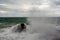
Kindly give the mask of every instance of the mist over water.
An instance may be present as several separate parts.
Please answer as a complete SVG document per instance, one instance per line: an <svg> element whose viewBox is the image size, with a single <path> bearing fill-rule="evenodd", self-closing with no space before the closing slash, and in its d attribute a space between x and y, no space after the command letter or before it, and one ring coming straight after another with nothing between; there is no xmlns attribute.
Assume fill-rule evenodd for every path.
<svg viewBox="0 0 60 40"><path fill-rule="evenodd" d="M0 29L0 40L58 40L60 38L59 34L60 36L60 31L59 33L60 30L56 29L59 27L55 25L57 25L57 18L51 17L37 17L39 18L35 17L29 17L31 18L27 18L27 19L29 23L29 25L26 25L26 32L23 31L19 33L20 32L15 32L16 29L17 31L17 26L20 24L17 24L11 27Z"/></svg>

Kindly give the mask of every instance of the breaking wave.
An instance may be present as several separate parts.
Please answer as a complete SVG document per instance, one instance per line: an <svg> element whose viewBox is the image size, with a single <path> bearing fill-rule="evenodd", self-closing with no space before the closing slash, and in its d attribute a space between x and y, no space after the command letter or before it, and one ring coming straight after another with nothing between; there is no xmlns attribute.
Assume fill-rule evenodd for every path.
<svg viewBox="0 0 60 40"><path fill-rule="evenodd" d="M11 27L0 29L0 40L60 40L60 35L59 37L60 33L60 30L58 29L60 26L56 26L55 24L45 23L44 22L42 23L38 22L40 21L38 17L37 21L35 17L35 20L34 18L30 20L30 25L26 25L26 31L19 32L15 32L16 29L17 31L17 26L20 24L17 24Z"/></svg>

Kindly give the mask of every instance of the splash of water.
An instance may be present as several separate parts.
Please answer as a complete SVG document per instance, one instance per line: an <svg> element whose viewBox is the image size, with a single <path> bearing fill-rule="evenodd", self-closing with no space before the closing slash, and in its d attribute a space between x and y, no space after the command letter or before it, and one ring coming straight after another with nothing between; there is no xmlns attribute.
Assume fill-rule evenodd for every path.
<svg viewBox="0 0 60 40"><path fill-rule="evenodd" d="M0 40L53 40L53 39L58 37L59 38L59 36L58 35L60 35L59 32L56 31L56 24L52 24L49 21L51 21L51 20L47 20L47 18L28 18L29 21L30 21L30 25L26 25L27 29L26 29L27 31L26 32L21 32L20 34L19 32L15 32L15 30L17 29L17 27L19 24L17 24L18 25L12 26L11 28L9 27L9 28L5 28L0 30L2 30L2 32L0 32ZM47 21L46 20L47 20ZM48 21L48 22L47 22ZM55 40L56 40L56 39Z"/></svg>
<svg viewBox="0 0 60 40"><path fill-rule="evenodd" d="M0 40L35 40L34 36L35 36L39 35L35 33L34 34L30 34L29 31L29 25L25 25L28 26L26 29L28 31L24 32L20 32L22 33L16 32L14 31L18 28L16 27L20 24L16 24L18 25L13 26L10 28L4 28L0 30L3 32L0 32Z"/></svg>

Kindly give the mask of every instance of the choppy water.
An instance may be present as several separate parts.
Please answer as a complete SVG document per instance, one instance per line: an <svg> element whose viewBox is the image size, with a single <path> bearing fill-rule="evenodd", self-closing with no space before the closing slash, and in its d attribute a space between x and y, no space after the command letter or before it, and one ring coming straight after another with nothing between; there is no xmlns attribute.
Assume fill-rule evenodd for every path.
<svg viewBox="0 0 60 40"><path fill-rule="evenodd" d="M55 24L51 24L50 22L46 23L46 20L42 19L44 20L40 20L38 17L38 19L34 18L30 20L29 18L30 22L30 25L26 25L27 28L25 33L24 31L20 33L19 32L15 32L16 28L17 28L18 24L11 27L7 28L0 29L0 40L59 40L60 36L59 37L60 33L59 30L60 32L60 30L57 29L60 29L59 27L60 27L60 26L55 26L57 25Z"/></svg>

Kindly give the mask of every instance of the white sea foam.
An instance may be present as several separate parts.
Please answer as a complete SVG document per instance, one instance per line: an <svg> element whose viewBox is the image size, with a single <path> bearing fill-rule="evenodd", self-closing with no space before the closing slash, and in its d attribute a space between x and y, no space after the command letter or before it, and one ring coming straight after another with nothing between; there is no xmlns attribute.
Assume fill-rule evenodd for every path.
<svg viewBox="0 0 60 40"><path fill-rule="evenodd" d="M56 22L57 20L52 22L54 22L54 24L51 24L51 22L52 20L47 20L47 19L50 19L50 18L28 18L28 21L30 21L29 23L30 23L30 25L26 25L27 28L26 28L26 32L23 31L23 32L21 32L19 33L19 32L15 32L16 29L17 29L17 27L19 24L16 25L8 28L1 29L2 32L0 32L0 40L52 40L56 38L59 38L60 36L59 35L60 35L60 33L58 32L58 26L56 26ZM55 19L54 19L55 20ZM46 20L47 20L47 21ZM49 22L50 21L50 22ZM57 29L57 30L56 30Z"/></svg>

